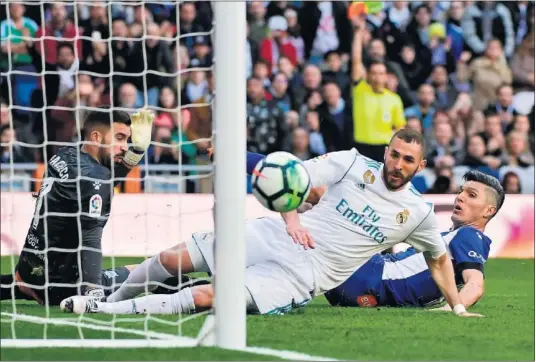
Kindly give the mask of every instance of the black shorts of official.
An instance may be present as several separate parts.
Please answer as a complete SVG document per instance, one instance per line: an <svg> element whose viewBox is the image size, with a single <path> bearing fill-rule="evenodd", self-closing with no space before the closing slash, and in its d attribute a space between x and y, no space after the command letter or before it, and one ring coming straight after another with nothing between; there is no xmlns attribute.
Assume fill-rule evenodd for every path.
<svg viewBox="0 0 536 362"><path fill-rule="evenodd" d="M355 142L353 145L358 151L361 154L375 161L383 163L384 159L385 149L387 145L372 145L360 143Z"/></svg>
<svg viewBox="0 0 536 362"><path fill-rule="evenodd" d="M36 286L31 288L35 293L45 304L52 305L59 305L62 300L71 296L80 294L80 289L75 284L63 286L50 286L46 289L48 293L45 293L45 280L44 276L35 275L32 268L28 264L19 262L17 265L16 270L20 275L22 282ZM125 281L130 273L129 269L125 267L117 267L119 268L102 270L101 279L101 283L106 295L109 295L119 288L121 283ZM49 281L56 283L53 277Z"/></svg>

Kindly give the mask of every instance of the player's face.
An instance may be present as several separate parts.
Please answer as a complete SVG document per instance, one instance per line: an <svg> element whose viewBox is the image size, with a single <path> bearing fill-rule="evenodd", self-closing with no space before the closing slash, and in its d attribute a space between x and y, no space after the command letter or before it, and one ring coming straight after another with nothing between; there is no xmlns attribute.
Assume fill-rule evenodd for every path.
<svg viewBox="0 0 536 362"><path fill-rule="evenodd" d="M496 208L490 199L490 191L487 185L473 181L468 181L462 186L455 200L453 213L451 217L452 222L456 226L464 225L485 224L490 217L494 215Z"/></svg>
<svg viewBox="0 0 536 362"><path fill-rule="evenodd" d="M113 127L106 133L103 144L106 146L102 148L102 158L104 166L111 167L111 159L115 163L120 163L128 149L128 140L131 134L130 127L127 125L119 123L113 123Z"/></svg>
<svg viewBox="0 0 536 362"><path fill-rule="evenodd" d="M414 142L408 143L401 139L395 137L387 148L384 157L383 179L387 188L394 191L399 189L406 185L413 178L416 173L421 171L426 165L426 160L423 160L421 154L422 150L420 145Z"/></svg>

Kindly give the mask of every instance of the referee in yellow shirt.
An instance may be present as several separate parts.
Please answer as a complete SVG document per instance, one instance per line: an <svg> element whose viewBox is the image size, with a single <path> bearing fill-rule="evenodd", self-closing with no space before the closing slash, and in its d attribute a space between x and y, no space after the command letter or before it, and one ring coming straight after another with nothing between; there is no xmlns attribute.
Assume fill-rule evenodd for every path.
<svg viewBox="0 0 536 362"><path fill-rule="evenodd" d="M362 154L379 162L383 162L385 149L394 132L406 125L403 104L400 97L386 88L387 82L387 66L382 62L373 61L366 71L362 61L363 35L365 24L365 18L361 16L351 19L354 26L354 37L352 47L352 75L353 127L354 147Z"/></svg>

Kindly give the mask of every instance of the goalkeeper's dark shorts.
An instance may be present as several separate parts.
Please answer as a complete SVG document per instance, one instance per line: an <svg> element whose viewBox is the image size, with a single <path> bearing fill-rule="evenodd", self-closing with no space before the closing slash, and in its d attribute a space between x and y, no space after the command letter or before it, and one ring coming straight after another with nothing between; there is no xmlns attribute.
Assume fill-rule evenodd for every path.
<svg viewBox="0 0 536 362"><path fill-rule="evenodd" d="M34 299L44 304L53 305L59 305L62 300L71 296L80 294L80 287L74 282L70 284L63 282L58 283L56 280L65 280L65 276L61 276L61 279L49 275L49 283L55 284L45 289L45 279L41 272L37 271L25 263L19 262L16 268L16 280L32 285L32 287L15 287L15 296L17 299ZM117 268L103 270L101 276L101 283L106 295L113 293L127 278L130 272L128 268L124 267L117 267ZM12 297L10 292L12 288L2 288L2 300ZM65 286L60 286L56 284L65 284ZM24 296L32 297L26 298Z"/></svg>

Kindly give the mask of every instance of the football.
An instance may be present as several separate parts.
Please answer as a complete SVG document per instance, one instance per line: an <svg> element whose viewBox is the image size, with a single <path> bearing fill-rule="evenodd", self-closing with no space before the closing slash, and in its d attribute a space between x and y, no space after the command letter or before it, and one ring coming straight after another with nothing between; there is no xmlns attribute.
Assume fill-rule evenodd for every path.
<svg viewBox="0 0 536 362"><path fill-rule="evenodd" d="M259 202L268 209L278 212L288 212L297 209L308 197L311 187L310 177L301 160L292 154L285 152L275 152L270 154L258 163L253 171L251 180L253 193Z"/></svg>

